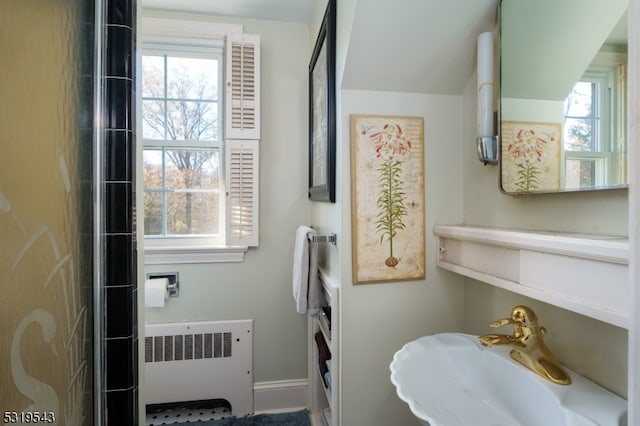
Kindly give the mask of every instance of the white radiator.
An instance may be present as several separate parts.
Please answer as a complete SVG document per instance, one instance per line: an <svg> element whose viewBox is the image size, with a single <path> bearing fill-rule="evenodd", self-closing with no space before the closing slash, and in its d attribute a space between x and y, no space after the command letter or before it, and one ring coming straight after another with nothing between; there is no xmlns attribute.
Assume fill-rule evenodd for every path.
<svg viewBox="0 0 640 426"><path fill-rule="evenodd" d="M217 399L224 399L230 402L233 416L245 416L253 413L253 377L252 360L253 320L201 322L160 324L149 324L145 326L145 384L146 404L156 404Z"/></svg>

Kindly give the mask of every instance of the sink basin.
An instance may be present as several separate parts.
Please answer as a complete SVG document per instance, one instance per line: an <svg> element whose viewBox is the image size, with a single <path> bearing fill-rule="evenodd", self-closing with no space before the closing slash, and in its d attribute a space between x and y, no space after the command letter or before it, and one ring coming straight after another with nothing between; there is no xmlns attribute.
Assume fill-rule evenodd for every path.
<svg viewBox="0 0 640 426"><path fill-rule="evenodd" d="M444 333L423 337L408 343L395 354L390 365L391 379L396 388L398 396L409 405L412 412L424 425L439 426L469 425L480 426L535 426L546 425L561 426L626 425L627 401L568 369L573 383L565 386L548 382L510 358L510 348L504 346L484 347L477 341L477 336L453 333Z"/></svg>

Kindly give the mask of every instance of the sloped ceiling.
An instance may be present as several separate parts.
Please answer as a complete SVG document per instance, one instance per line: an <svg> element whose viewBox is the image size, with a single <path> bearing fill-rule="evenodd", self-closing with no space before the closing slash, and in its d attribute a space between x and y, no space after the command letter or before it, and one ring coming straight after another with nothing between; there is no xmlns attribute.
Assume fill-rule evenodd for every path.
<svg viewBox="0 0 640 426"><path fill-rule="evenodd" d="M476 40L479 33L493 30L496 23L498 0L355 0L355 11L341 87L347 89L410 92L440 94L461 94L475 69L475 58ZM289 22L310 23L315 2L320 0L143 0L143 8L176 11Z"/></svg>
<svg viewBox="0 0 640 426"><path fill-rule="evenodd" d="M313 11L313 2L319 0L142 0L143 8L192 13L202 13L223 16L276 21L309 24Z"/></svg>
<svg viewBox="0 0 640 426"><path fill-rule="evenodd" d="M626 46L626 19L627 0L588 1L582 0L536 0L535 2L527 1L504 1L502 8L502 95L509 98L536 99L562 101L566 98L576 81L580 80L585 70L605 43Z"/></svg>
<svg viewBox="0 0 640 426"><path fill-rule="evenodd" d="M495 28L497 17L498 0L359 0L355 11L342 84L342 89L357 89L456 95L462 93L475 69L477 35Z"/></svg>

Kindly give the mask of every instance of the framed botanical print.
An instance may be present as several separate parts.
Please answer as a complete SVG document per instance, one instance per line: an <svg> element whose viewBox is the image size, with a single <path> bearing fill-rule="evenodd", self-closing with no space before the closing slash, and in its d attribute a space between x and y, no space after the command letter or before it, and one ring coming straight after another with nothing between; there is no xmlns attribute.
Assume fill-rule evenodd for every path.
<svg viewBox="0 0 640 426"><path fill-rule="evenodd" d="M425 204L424 181L424 121L422 117L351 115L350 126L351 151L353 278L355 284L423 279L425 275Z"/></svg>
<svg viewBox="0 0 640 426"><path fill-rule="evenodd" d="M501 189L507 193L552 192L560 191L561 175L561 166L562 126L559 122L536 122L502 121L501 140Z"/></svg>

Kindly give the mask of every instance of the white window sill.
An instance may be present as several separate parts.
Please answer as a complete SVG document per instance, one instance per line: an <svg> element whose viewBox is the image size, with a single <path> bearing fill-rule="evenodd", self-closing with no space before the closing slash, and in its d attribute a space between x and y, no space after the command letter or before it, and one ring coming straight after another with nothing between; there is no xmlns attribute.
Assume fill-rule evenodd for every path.
<svg viewBox="0 0 640 426"><path fill-rule="evenodd" d="M215 263L234 262L242 262L248 247L207 246L178 246L164 247L160 246L150 247L146 246L144 250L144 265L167 264Z"/></svg>

